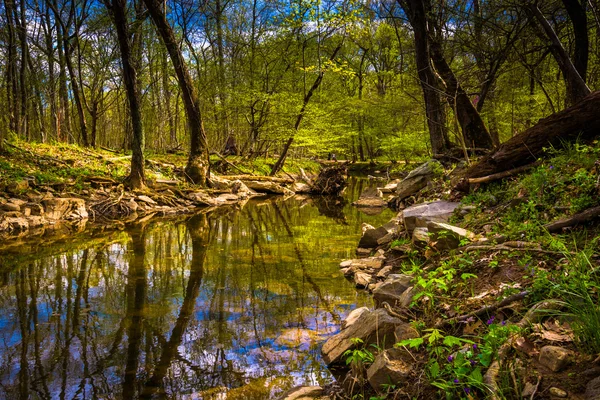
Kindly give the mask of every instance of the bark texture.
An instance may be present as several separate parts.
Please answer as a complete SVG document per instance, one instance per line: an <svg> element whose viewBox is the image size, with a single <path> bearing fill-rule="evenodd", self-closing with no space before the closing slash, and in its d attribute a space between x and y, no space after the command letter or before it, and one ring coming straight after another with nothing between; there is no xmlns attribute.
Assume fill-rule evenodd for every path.
<svg viewBox="0 0 600 400"><path fill-rule="evenodd" d="M562 141L571 141L578 138L587 139L598 136L600 132L600 91L595 91L578 103L562 111L558 112L540 120L537 124L502 144L494 153L484 157L481 161L467 170L465 174L466 179L486 176L515 168L532 162L543 153L544 149L552 145L559 146Z"/></svg>

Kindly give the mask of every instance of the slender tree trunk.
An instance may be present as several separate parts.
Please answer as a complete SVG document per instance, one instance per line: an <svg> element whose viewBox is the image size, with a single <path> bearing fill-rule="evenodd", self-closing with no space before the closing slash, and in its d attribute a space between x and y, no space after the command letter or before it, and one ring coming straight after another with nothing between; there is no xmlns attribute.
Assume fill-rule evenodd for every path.
<svg viewBox="0 0 600 400"><path fill-rule="evenodd" d="M209 175L209 168L208 147L206 135L203 124L199 100L193 82L186 65L174 33L166 18L162 7L162 3L157 0L144 0L144 2L169 54L176 73L182 94L188 120L191 138L190 143L190 152L185 172L189 180L197 184L204 185Z"/></svg>
<svg viewBox="0 0 600 400"><path fill-rule="evenodd" d="M559 66L564 78L567 89L567 97L566 101L567 105L572 105L591 93L590 89L586 84L584 79L576 68L553 28L543 15L539 8L534 4L528 4L526 9L530 15L535 18L544 31L547 37L551 40L552 44L550 48L553 55Z"/></svg>
<svg viewBox="0 0 600 400"><path fill-rule="evenodd" d="M13 132L18 133L20 116L19 97L17 74L17 36L15 31L16 25L14 20L15 6L14 0L4 0L4 8L6 19L8 38L6 60L6 83L8 110L9 129Z"/></svg>
<svg viewBox="0 0 600 400"><path fill-rule="evenodd" d="M294 127L294 134L299 130L302 121L306 112L306 109L314 93L320 85L324 76L325 72L322 68L315 81L304 97L303 104L300 111L297 115ZM291 135L286 142L279 158L271 170L270 175L273 176L283 167L288 152L295 136ZM332 53L329 60L333 61L343 44L343 40L339 43Z"/></svg>
<svg viewBox="0 0 600 400"><path fill-rule="evenodd" d="M20 44L20 50L21 54L19 75L20 99L20 120L18 121L19 127L19 131L26 140L30 140L28 112L28 105L29 103L27 74L28 58L29 52L28 47L27 36L26 7L25 0L20 0L20 13L19 18L14 18L18 23L18 33Z"/></svg>
<svg viewBox="0 0 600 400"><path fill-rule="evenodd" d="M562 0L571 20L575 40L575 44L573 62L575 68L585 83L587 80L587 74L589 55L589 42L587 16L586 8L587 0Z"/></svg>
<svg viewBox="0 0 600 400"><path fill-rule="evenodd" d="M440 43L432 37L429 38L430 43L431 57L436 69L445 83L445 89L449 104L453 107L462 131L463 138L467 147L493 148L493 144L492 139L483 121L466 93L462 87L445 59Z"/></svg>
<svg viewBox="0 0 600 400"><path fill-rule="evenodd" d="M433 156L446 153L449 147L446 120L446 116L438 87L437 79L433 71L430 61L430 53L427 35L427 14L430 10L430 0L397 0L400 5L404 10L413 29L415 45L415 56L419 80L423 91L426 113L427 123L429 131Z"/></svg>

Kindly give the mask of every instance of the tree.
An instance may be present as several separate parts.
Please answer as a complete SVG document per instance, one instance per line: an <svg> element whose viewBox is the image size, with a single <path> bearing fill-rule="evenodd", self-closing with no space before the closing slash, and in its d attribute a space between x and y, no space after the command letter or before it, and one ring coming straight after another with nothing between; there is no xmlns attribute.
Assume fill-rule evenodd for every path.
<svg viewBox="0 0 600 400"><path fill-rule="evenodd" d="M145 139L142 122L142 117L140 109L140 91L138 85L137 73L133 61L131 46L126 4L126 0L104 0L105 5L110 12L112 18L117 32L122 65L123 79L125 84L133 134L131 170L126 182L134 189L139 189L145 187L144 156Z"/></svg>
<svg viewBox="0 0 600 400"><path fill-rule="evenodd" d="M186 63L178 44L177 40L173 31L167 20L162 8L162 3L157 0L143 0L170 56L178 81L182 94L182 98L185 106L190 132L190 150L187 164L185 170L186 176L191 182L202 185L206 184L210 172L209 169L208 146L206 134L204 128L200 105L195 86L187 68Z"/></svg>

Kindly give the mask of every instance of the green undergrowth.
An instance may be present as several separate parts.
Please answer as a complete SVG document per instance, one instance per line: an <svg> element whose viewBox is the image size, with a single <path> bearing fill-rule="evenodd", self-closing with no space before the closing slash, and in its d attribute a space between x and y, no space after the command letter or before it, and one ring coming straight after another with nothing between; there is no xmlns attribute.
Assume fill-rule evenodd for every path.
<svg viewBox="0 0 600 400"><path fill-rule="evenodd" d="M129 174L130 164L130 153L106 151L102 149L84 148L77 145L62 143L31 143L15 140L6 145L4 153L0 155L0 185L26 180L37 185L49 185L66 184L73 190L80 190L86 187L85 183L95 178L107 178L120 182ZM213 172L222 175L234 175L245 174L268 175L276 160L263 158L247 159L236 156L229 156L226 163L214 154L210 159ZM146 178L151 182L160 179L181 179L171 166L174 166L181 170L187 162L187 157L183 154L161 154L148 152L145 158L150 161L146 166ZM301 167L308 174L317 174L321 167L317 161L308 159L296 159L289 157L280 176L288 174L299 175Z"/></svg>

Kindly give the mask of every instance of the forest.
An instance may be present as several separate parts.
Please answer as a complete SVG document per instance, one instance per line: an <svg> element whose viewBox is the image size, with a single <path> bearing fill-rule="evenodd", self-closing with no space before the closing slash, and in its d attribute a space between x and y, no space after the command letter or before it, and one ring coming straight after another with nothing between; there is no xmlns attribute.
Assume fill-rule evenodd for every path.
<svg viewBox="0 0 600 400"><path fill-rule="evenodd" d="M5 111L0 131L4 138L18 137L23 141L76 143L81 146L133 151L133 161L139 165L145 152L185 151L192 160L206 159L211 151L251 158L280 155L272 170L278 170L288 153L293 157L325 157L329 152L351 160L407 160L428 155L462 155L464 150L485 151L534 125L541 118L572 105L597 86L600 22L595 1L357 1L300 0L296 1L111 1L7 0L2 3L1 35L2 107ZM189 176L202 182L201 169Z"/></svg>
<svg viewBox="0 0 600 400"><path fill-rule="evenodd" d="M600 399L600 0L0 0L0 241L0 398L343 400L350 399Z"/></svg>

